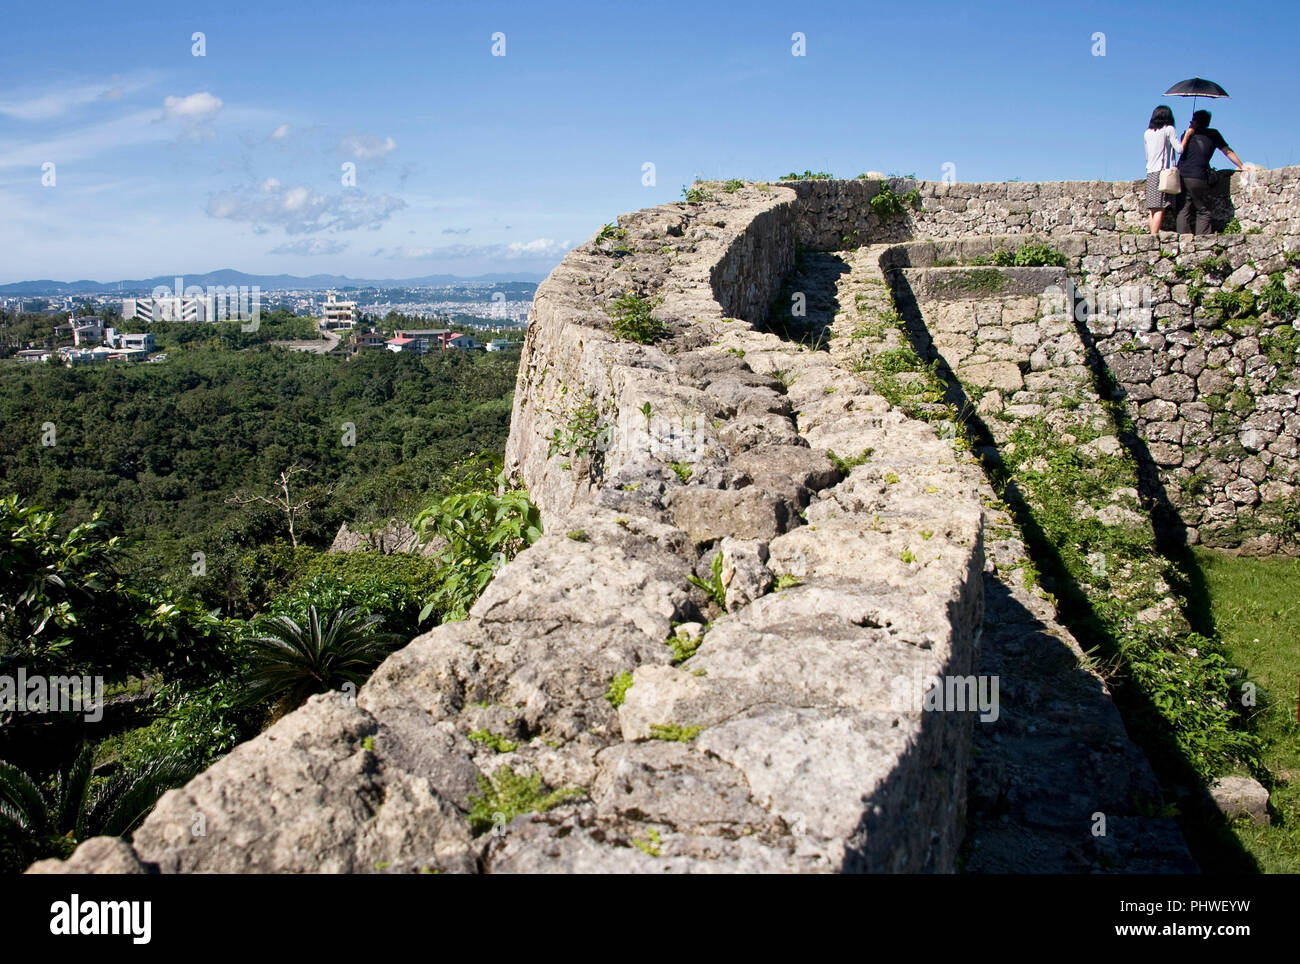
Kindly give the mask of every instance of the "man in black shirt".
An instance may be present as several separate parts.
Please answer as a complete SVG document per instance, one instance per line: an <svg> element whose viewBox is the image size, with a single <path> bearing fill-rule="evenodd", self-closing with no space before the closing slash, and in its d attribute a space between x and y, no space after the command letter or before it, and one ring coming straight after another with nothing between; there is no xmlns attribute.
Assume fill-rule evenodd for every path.
<svg viewBox="0 0 1300 964"><path fill-rule="evenodd" d="M1209 163L1215 151L1220 150L1241 170L1243 164L1218 131L1208 126L1211 119L1210 111L1200 110L1193 114L1191 125L1185 134L1178 166L1183 190L1183 202L1177 217L1177 229L1179 233L1207 234L1211 231L1210 203L1208 193ZM1194 213L1195 217L1194 231L1192 221Z"/></svg>

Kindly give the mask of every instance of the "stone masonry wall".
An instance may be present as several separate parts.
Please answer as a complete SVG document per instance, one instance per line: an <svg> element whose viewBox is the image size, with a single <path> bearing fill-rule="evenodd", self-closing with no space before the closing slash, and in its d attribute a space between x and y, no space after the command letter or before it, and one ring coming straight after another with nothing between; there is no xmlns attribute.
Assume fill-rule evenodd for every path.
<svg viewBox="0 0 1300 964"><path fill-rule="evenodd" d="M962 837L973 712L921 712L921 681L971 674L983 609L980 471L927 425L898 413L831 357L759 330L745 314L762 314L794 253L793 191L746 189L708 204L665 206L620 218L621 232L577 247L539 290L521 367L507 460L543 511L547 534L500 571L465 621L436 627L390 657L356 695L320 695L161 800L131 842L89 841L66 863L39 864L36 871L123 870L263 872L566 871L952 871ZM606 311L629 291L653 300L672 333L654 346L616 340ZM689 580L711 581L720 554L715 597Z"/></svg>
<svg viewBox="0 0 1300 964"><path fill-rule="evenodd" d="M953 183L892 178L883 182L871 180L789 181L801 200L798 222L800 243L813 250L832 250L879 242L1032 233L1059 235L1082 234L1101 235L1121 231L1145 232L1144 181L1104 181ZM1282 235L1300 235L1300 166L1277 169L1221 173L1212 180L1212 193L1216 200L1215 227L1219 229L1235 216L1245 231L1259 229ZM915 189L920 194L921 209L883 225L871 211L869 202L883 186L901 195Z"/></svg>
<svg viewBox="0 0 1300 964"><path fill-rule="evenodd" d="M1026 295L1038 314L1060 311L1069 280L1079 300L1075 312L1125 403L1143 444L1139 467L1160 528L1185 541L1254 552L1297 551L1294 514L1300 475L1297 447L1300 436L1300 325L1295 310L1270 311L1262 307L1267 288L1279 274L1287 291L1300 291L1300 237L1269 234L1206 236L1060 236L1022 235L905 244L884 255L886 263L910 270L910 282L920 297L942 297L944 280L958 287L970 270L932 266L973 261L1026 242L1047 242L1068 257L1065 269L1005 269L997 296ZM1258 305L1243 318L1227 318L1213 305L1221 292L1253 294ZM1034 347L1041 336L1025 331L1026 345ZM966 337L977 336L977 326L963 321ZM1001 397L996 386L985 408ZM1008 369L1002 380L1017 382Z"/></svg>
<svg viewBox="0 0 1300 964"><path fill-rule="evenodd" d="M764 330L763 323L800 246L833 249L930 235L939 240L877 249L855 270L868 305L886 291L886 271L904 279L953 346L971 344L956 366L999 413L1033 421L1036 405L1093 414L1094 396L1067 403L1060 386L1082 378L1090 347L1068 320L1029 311L1036 292L1068 278L1101 285L1149 278L1156 295L1150 326L1123 311L1089 316L1087 331L1117 379L1155 457L1180 444L1182 458L1158 465L1166 489L1199 472L1207 486L1177 505L1204 542L1230 503L1237 523L1256 500L1294 492L1295 384L1255 331L1213 323L1182 288L1207 251L1229 261L1229 277L1199 277L1203 296L1262 284L1296 246L1295 168L1232 181L1231 196L1244 226L1283 226L1289 235L1151 241L1107 233L1138 218L1136 185L918 185L921 211L884 225L869 210L878 182L796 182L634 212L572 251L538 290L519 373L506 465L541 508L547 534L500 570L465 621L437 627L390 656L356 695L319 695L161 801L130 842L94 839L67 861L37 864L35 872L793 871L952 871L963 835L973 714L920 710L922 680L966 678L978 663L987 584L983 536L989 483L958 442L890 404L857 369L846 333L826 352ZM1015 299L986 299L968 330L954 330L952 267L1037 229L1068 255L1067 268L997 272ZM615 301L629 294L645 300L669 330L655 345L622 341L611 332ZM1139 507L1128 491L1095 510L1139 529ZM1124 742L1103 699L1095 717L1116 747ZM982 783L989 809L1014 788L1009 779ZM1003 519L996 552L1021 565ZM1001 590L998 611L1042 607ZM1060 811L1053 840L1074 834L1073 811ZM1267 317L1256 325L1275 339L1287 320ZM1022 707L1016 732L1035 730ZM1180 863L1178 840L1160 850ZM980 866L1009 866L986 853Z"/></svg>

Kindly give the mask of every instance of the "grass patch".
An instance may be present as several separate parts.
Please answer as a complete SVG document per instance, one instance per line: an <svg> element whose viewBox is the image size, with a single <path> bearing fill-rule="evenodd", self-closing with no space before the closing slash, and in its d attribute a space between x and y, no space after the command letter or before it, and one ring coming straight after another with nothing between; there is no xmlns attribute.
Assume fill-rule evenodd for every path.
<svg viewBox="0 0 1300 964"><path fill-rule="evenodd" d="M686 743L691 741L703 730L702 726L694 725L686 726L674 723L672 724L651 724L650 729L650 737L653 739Z"/></svg>
<svg viewBox="0 0 1300 964"><path fill-rule="evenodd" d="M468 818L473 834L480 835L499 823L506 824L520 814L546 811L568 800L586 795L582 789L573 787L548 791L543 788L539 772L528 776L518 775L510 766L502 766L495 771L490 780L481 773L478 778L481 795L469 795L470 808Z"/></svg>
<svg viewBox="0 0 1300 964"><path fill-rule="evenodd" d="M518 748L519 744L502 735L493 733L485 728L469 732L468 737L471 741L488 747L499 753L508 753Z"/></svg>
<svg viewBox="0 0 1300 964"><path fill-rule="evenodd" d="M1260 772L1255 774L1271 789L1271 802L1275 811L1273 826L1261 827L1243 821L1233 824L1232 831L1266 873L1300 873L1300 725L1297 721L1297 676L1300 653L1296 648L1300 639L1300 559L1240 557L1199 548L1193 553L1206 587L1209 610L1231 660L1241 665L1259 688L1253 717L1260 744Z"/></svg>
<svg viewBox="0 0 1300 964"><path fill-rule="evenodd" d="M848 458L842 458L831 450L827 450L827 456L838 471L847 476L853 468L865 464L875 450L869 446L856 456Z"/></svg>
<svg viewBox="0 0 1300 964"><path fill-rule="evenodd" d="M649 828L646 839L633 837L632 843L643 852L652 857L656 857L660 856L662 840L659 831L655 828Z"/></svg>
<svg viewBox="0 0 1300 964"><path fill-rule="evenodd" d="M1137 487L1136 468L1120 455L1086 461L1039 418L1022 421L1002 450L1003 461L991 469L995 489L1005 499L1016 501L1037 567L1059 597L1062 614L1085 647L1095 647L1115 668L1113 686L1131 732L1142 741L1157 768L1187 766L1206 779L1252 763L1259 748L1235 697L1242 679L1218 640L1180 626L1178 614L1152 617L1167 603L1165 585L1185 587L1187 578L1160 553L1149 526L1109 525L1080 511L1080 505L1098 507L1110 504L1114 490ZM1088 561L1097 554L1124 562L1098 573ZM1074 430L1082 443L1095 432Z"/></svg>
<svg viewBox="0 0 1300 964"><path fill-rule="evenodd" d="M632 687L633 679L631 672L623 672L613 678L605 697L616 710L623 704L627 691Z"/></svg>

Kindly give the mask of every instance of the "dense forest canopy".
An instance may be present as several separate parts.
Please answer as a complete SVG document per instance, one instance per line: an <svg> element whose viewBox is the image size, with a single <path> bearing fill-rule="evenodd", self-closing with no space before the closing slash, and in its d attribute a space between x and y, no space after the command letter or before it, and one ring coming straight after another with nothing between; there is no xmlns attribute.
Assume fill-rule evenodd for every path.
<svg viewBox="0 0 1300 964"><path fill-rule="evenodd" d="M541 534L535 508L497 473L509 419L519 353L444 351L422 356L365 350L351 357L292 352L269 342L310 333L312 322L277 310L253 333L236 323L149 325L168 354L164 361L79 367L0 360L0 674L102 677L109 697L138 701L91 724L77 711L47 715L0 706L0 872L17 872L39 857L64 854L94 832L128 833L143 813L118 814L112 801L133 797L150 802L315 693L361 682L393 648L440 621L461 618L501 563ZM395 517L438 540L428 553L326 552L343 521L356 531L383 525ZM11 337L52 336L60 316L22 316L3 326Z"/></svg>
<svg viewBox="0 0 1300 964"><path fill-rule="evenodd" d="M237 556L284 536L285 520L272 506L231 504L232 497L271 493L280 472L294 463L310 470L295 477L302 496L313 502L297 526L301 544L326 547L343 520L355 526L415 515L449 467L475 453L502 451L507 431L517 354L441 352L422 357L366 351L349 360L264 347L243 351L191 350L173 354L163 363L78 368L7 363L0 366L0 494L15 494L33 503L65 510L67 522L76 524L102 508L107 522L139 547L132 560L136 569L200 593L208 602L221 602ZM190 585L193 553L205 555L207 578Z"/></svg>

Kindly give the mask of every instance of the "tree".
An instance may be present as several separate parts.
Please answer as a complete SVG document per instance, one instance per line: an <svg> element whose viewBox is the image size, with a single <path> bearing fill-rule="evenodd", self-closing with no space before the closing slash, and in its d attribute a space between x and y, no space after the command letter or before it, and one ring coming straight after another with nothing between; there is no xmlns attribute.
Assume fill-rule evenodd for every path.
<svg viewBox="0 0 1300 964"><path fill-rule="evenodd" d="M249 665L246 690L241 702L247 705L269 700L276 700L272 715L278 718L298 707L311 695L338 689L349 683L358 687L403 638L395 634L376 631L383 618L377 615L363 616L357 607L333 611L323 622L313 604L301 622L286 614L275 615L261 621L258 634L243 640L243 654Z"/></svg>
<svg viewBox="0 0 1300 964"><path fill-rule="evenodd" d="M0 833L10 844L0 852L0 860L17 866L0 866L0 872L16 872L34 859L52 856L66 857L78 841L99 835L125 836L137 827L165 791L185 784L201 767L177 755L158 758L136 769L123 771L93 787L94 750L85 744L69 768L60 773L51 792L44 791L29 773L0 760Z"/></svg>
<svg viewBox="0 0 1300 964"><path fill-rule="evenodd" d="M294 499L291 489L293 477L308 470L304 467L294 464L281 471L278 483L279 492L270 496L237 494L227 501L232 504L247 505L257 501L276 508L285 515L292 547L296 549L298 545L296 530L296 524L300 516L305 514L319 497ZM323 495L327 496L332 493L334 486L325 486Z"/></svg>
<svg viewBox="0 0 1300 964"><path fill-rule="evenodd" d="M120 537L108 533L108 525L99 514L61 534L62 514L24 503L15 496L0 498L0 668L21 663L31 672L93 674L118 679L160 670L168 679L200 677L224 667L223 625L194 601L162 593L122 573L127 547Z"/></svg>

